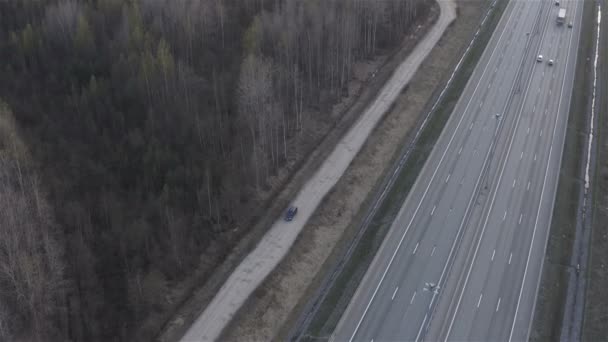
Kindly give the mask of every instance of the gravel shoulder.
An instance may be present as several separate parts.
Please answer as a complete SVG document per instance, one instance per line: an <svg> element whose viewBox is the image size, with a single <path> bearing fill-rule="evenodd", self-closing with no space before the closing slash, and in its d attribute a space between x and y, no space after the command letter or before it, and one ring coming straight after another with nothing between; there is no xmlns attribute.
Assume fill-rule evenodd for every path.
<svg viewBox="0 0 608 342"><path fill-rule="evenodd" d="M333 264L334 258L352 237L360 217L359 209L366 203L370 194L383 177L386 167L390 165L416 125L427 104L438 94L477 26L485 8L485 1L458 1L458 18L449 28L381 122L372 133L363 148L333 190L325 198L297 239L289 254L248 300L223 333L220 340L281 340L286 338L291 327L298 317L307 299L315 292L324 274ZM408 50L404 48L400 53L407 54Z"/></svg>

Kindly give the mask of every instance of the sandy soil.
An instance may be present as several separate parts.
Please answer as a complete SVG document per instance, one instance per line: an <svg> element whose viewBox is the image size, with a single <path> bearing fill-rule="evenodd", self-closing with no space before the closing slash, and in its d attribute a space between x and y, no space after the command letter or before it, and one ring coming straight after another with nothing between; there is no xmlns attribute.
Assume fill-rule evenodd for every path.
<svg viewBox="0 0 608 342"><path fill-rule="evenodd" d="M225 330L220 340L267 340L284 338L289 326L297 316L297 310L318 284L317 276L331 264L330 255L335 247L352 235L357 214L363 203L383 174L384 170L407 138L429 101L445 81L478 24L484 9L484 2L479 0L469 1L456 1L459 5L459 17L451 26L390 110L368 139L365 145L346 172L312 217L287 256L250 298ZM399 53L408 53L405 49Z"/></svg>

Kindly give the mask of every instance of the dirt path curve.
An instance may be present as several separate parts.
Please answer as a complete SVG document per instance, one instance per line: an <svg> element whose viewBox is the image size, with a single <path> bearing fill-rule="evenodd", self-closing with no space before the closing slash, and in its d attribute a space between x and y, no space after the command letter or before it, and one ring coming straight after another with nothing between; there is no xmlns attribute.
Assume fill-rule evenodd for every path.
<svg viewBox="0 0 608 342"><path fill-rule="evenodd" d="M255 248L234 271L215 297L182 338L181 342L208 341L216 340L237 311L250 295L279 263L287 253L302 229L324 197L336 183L359 151L374 128L411 78L452 21L456 18L454 0L439 0L440 15L435 25L398 68L370 106L336 146L333 151L323 163L320 168L302 188L292 203L298 207L298 214L292 222L284 222L280 217Z"/></svg>

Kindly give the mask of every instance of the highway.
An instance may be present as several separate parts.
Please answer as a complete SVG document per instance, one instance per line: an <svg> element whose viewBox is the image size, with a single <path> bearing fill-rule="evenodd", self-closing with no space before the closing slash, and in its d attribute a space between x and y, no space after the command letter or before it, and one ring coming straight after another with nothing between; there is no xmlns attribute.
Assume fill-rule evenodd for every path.
<svg viewBox="0 0 608 342"><path fill-rule="evenodd" d="M580 1L561 1L561 7L568 9L566 22L573 21L573 28L556 24L558 7L551 1L533 1L511 0L452 114L403 206L332 336L335 341L438 340L527 340L534 308L556 191L574 74L582 5ZM542 62L535 61L538 54L545 56ZM553 66L547 65L548 58L556 61Z"/></svg>

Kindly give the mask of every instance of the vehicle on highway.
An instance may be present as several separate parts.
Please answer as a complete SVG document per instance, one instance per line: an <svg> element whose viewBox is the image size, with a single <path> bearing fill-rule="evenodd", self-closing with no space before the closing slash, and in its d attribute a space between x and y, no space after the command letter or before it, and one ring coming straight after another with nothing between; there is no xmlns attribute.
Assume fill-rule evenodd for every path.
<svg viewBox="0 0 608 342"><path fill-rule="evenodd" d="M288 222L293 220L293 219L297 213L298 209L297 207L293 206L292 206L288 208L285 214L284 220Z"/></svg>
<svg viewBox="0 0 608 342"><path fill-rule="evenodd" d="M438 294L440 288L437 284L433 283L425 283L425 287L423 289L424 291L428 291L433 293Z"/></svg>
<svg viewBox="0 0 608 342"><path fill-rule="evenodd" d="M568 25L569 28L572 28L573 26L573 22L569 22Z"/></svg>
<svg viewBox="0 0 608 342"><path fill-rule="evenodd" d="M560 8L558 12L557 20L557 24L560 25L564 23L566 18L566 9L564 8Z"/></svg>
<svg viewBox="0 0 608 342"><path fill-rule="evenodd" d="M541 62L543 61L543 57L542 55L538 55L536 60L537 62Z"/></svg>
<svg viewBox="0 0 608 342"><path fill-rule="evenodd" d="M560 4L559 0L555 0L555 5L557 6L561 5Z"/></svg>
<svg viewBox="0 0 608 342"><path fill-rule="evenodd" d="M549 59L548 61L548 65L551 66L554 64L554 60L553 59Z"/></svg>

